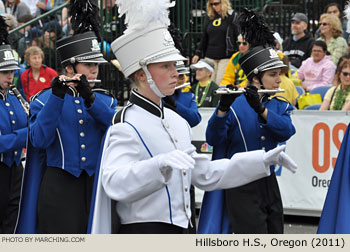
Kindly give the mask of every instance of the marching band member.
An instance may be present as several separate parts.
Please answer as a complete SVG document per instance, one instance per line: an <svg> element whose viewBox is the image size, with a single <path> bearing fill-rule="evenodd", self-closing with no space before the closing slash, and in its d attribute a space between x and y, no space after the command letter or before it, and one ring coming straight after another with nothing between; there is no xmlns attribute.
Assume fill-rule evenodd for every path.
<svg viewBox="0 0 350 252"><path fill-rule="evenodd" d="M275 50L271 47L274 39L266 24L264 30L253 27L254 23L258 26L265 23L262 17L252 11L244 10L239 19L241 23L242 33L251 46L250 50L239 59L239 63L247 77L248 83L244 95L231 94L222 96L218 106L208 123L206 134L206 141L215 148L219 148L223 153L219 154L230 158L238 153L264 149L268 151L274 148L281 142L288 140L296 132L290 117L293 106L286 101L258 94L258 90L263 89L270 90L278 88L281 81L280 74L281 68L285 67ZM225 200L231 225L235 233L283 233L283 208L278 185L274 171L275 166L271 166L271 175L262 178L242 186L225 190Z"/></svg>
<svg viewBox="0 0 350 252"><path fill-rule="evenodd" d="M134 81L137 87L132 92L129 105L116 115L114 123L107 132L102 153L94 206L91 233L110 233L110 199L117 200L117 206L111 210L118 213L121 223L119 233L184 233L191 224L190 197L189 189L191 184L206 190L236 187L270 175L269 165L287 162L290 168L295 168L294 162L278 148L268 152L261 150L236 154L230 159L224 159L211 162L206 156L198 154L191 142L191 129L184 119L173 111L163 106L162 97L173 94L176 85L178 74L175 67L175 61L184 59L175 48L173 40L167 30L169 22L166 9L174 5L167 0L148 1L144 0L118 0L120 13L127 13L128 27L124 34L112 43L112 49L122 67L124 75ZM146 11L152 9L152 14Z"/></svg>
<svg viewBox="0 0 350 252"><path fill-rule="evenodd" d="M72 0L70 6L71 19L74 34L57 42L57 52L67 73L74 72L72 79L67 76L59 76L53 79L51 84L52 88L37 95L30 105L31 112L30 123L30 141L34 147L44 149L46 153L46 162L39 190L37 207L38 225L38 233L86 233L93 182L93 176L95 171L101 140L113 117L117 103L115 99L103 93L95 92L91 89L89 80L96 80L98 73L98 64L106 63L98 45L98 8L92 1Z"/></svg>
<svg viewBox="0 0 350 252"><path fill-rule="evenodd" d="M0 190L0 234L6 234L13 233L17 218L20 195L23 170L21 159L22 150L26 145L28 129L27 128L27 115L20 102L10 88L14 78L14 71L19 69L18 63L15 59L7 39L8 35L6 28L7 26L2 16L0 16L0 104Z"/></svg>

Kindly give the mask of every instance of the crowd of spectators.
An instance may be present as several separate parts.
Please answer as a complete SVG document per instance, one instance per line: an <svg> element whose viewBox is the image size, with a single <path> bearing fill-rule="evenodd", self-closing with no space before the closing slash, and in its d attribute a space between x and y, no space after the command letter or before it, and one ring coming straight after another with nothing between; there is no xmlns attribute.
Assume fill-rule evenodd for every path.
<svg viewBox="0 0 350 252"><path fill-rule="evenodd" d="M338 3L329 3L324 10L324 14L320 16L318 29L314 36L308 29L311 21L305 13L295 13L291 19L291 36L283 39L278 33L274 34L276 41L276 48L279 52L280 58L289 62L288 73L281 73L281 88L292 80L295 85L300 85L307 93L319 86L333 86L339 84L341 77L341 73L336 74L336 67L341 57L348 54L348 43L349 35L346 30L347 21L342 15L342 11ZM207 19L203 31L203 36L192 60L192 71L189 75L189 80L195 80L191 85L191 91L195 96L198 107L205 106L205 101L201 102L201 94L200 90L204 88L205 100L215 101L209 106L216 106L219 97L205 92L206 84L216 88L230 84L245 87L246 83L246 77L238 63L239 58L249 49L249 45L239 33L239 28L237 20L238 13L233 10L228 0L207 1L206 10ZM21 74L30 67L25 56L26 50L31 47L40 47L43 53L41 65L53 68L58 74L62 72L58 57L55 53L55 42L63 37L71 35L71 30L67 8L63 8L57 15L35 25L27 26L26 28L10 34L9 39L14 49L14 55L21 64L21 70L17 71L17 85L23 93ZM0 4L0 12L4 17L9 27L9 31L26 23L69 0L2 0ZM102 47L107 51L110 43L116 35L119 22L115 1L102 0L103 12L103 31L104 43ZM288 84L286 94L280 94L297 107L297 103L295 97L296 89ZM201 59L200 65L206 63L213 64L213 72L204 67L195 68ZM200 80L205 74L206 80ZM295 73L291 79L291 72ZM227 37L228 31L231 36Z"/></svg>

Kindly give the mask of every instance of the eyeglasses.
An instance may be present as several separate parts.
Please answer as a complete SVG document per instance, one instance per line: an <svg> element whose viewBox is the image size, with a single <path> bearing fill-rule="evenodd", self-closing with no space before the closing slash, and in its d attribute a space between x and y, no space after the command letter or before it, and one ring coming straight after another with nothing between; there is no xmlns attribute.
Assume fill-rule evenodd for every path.
<svg viewBox="0 0 350 252"><path fill-rule="evenodd" d="M348 72L341 72L344 77L346 77L350 76L350 73Z"/></svg>
<svg viewBox="0 0 350 252"><path fill-rule="evenodd" d="M221 4L221 2L214 2L209 4L212 6L217 6Z"/></svg>
<svg viewBox="0 0 350 252"><path fill-rule="evenodd" d="M319 24L321 25L319 26L327 26L329 24L324 22Z"/></svg>
<svg viewBox="0 0 350 252"><path fill-rule="evenodd" d="M236 42L238 46L243 45L245 46L248 45L248 42L246 42L236 41Z"/></svg>

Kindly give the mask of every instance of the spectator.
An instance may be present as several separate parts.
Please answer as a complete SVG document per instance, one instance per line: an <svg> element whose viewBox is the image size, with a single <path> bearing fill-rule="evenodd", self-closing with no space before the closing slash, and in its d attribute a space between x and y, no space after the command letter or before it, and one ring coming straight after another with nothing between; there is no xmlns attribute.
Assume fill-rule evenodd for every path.
<svg viewBox="0 0 350 252"><path fill-rule="evenodd" d="M319 110L344 110L342 111L350 110L350 55L346 55L340 59L336 72L336 77L339 84L329 89L325 95L323 102Z"/></svg>
<svg viewBox="0 0 350 252"><path fill-rule="evenodd" d="M334 3L329 3L325 8L324 13L336 15L340 20L342 25L343 35L344 39L348 42L349 38L349 33L346 32L347 26L347 19L342 17L342 9L338 3L336 3L332 2ZM316 38L319 38L320 36L320 30L319 28L316 32Z"/></svg>
<svg viewBox="0 0 350 252"><path fill-rule="evenodd" d="M18 31L18 35L20 38L18 41L17 46L17 50L19 55L22 59L23 61L24 54L27 47L27 42L25 37L26 33L27 35L32 26L26 26L25 29L22 29ZM16 20L18 21L18 25L20 26L30 21L34 18L32 15L25 15Z"/></svg>
<svg viewBox="0 0 350 252"><path fill-rule="evenodd" d="M31 14L30 11L29 7L23 2L20 1L22 0L6 0L5 5L5 13L12 14L16 19L17 20L24 15L28 15Z"/></svg>
<svg viewBox="0 0 350 252"><path fill-rule="evenodd" d="M27 101L30 101L30 97L36 94L42 90L50 87L51 81L54 77L58 76L58 73L53 69L42 64L44 57L44 53L39 47L33 46L27 49L25 53L25 60L30 67L25 71L21 75L21 81L24 93L26 97Z"/></svg>
<svg viewBox="0 0 350 252"><path fill-rule="evenodd" d="M322 14L320 18L320 31L321 37L317 40L321 40L326 42L328 51L331 55L332 60L334 64L338 63L340 57L344 55L348 52L348 45L346 41L342 36L343 32L339 18L334 15L330 14Z"/></svg>
<svg viewBox="0 0 350 252"><path fill-rule="evenodd" d="M198 63L191 65L191 69L194 69L196 72L196 80L199 82L194 86L192 91L195 93L195 97L198 109L200 107L216 107L218 103L220 97L218 95L214 95L214 91L220 87L211 79L211 77L214 71L214 62L209 59L201 59Z"/></svg>
<svg viewBox="0 0 350 252"><path fill-rule="evenodd" d="M3 1L0 1L0 14L6 13L5 12L5 7Z"/></svg>
<svg viewBox="0 0 350 252"><path fill-rule="evenodd" d="M44 36L43 36L39 38L40 43L40 47L41 47L44 53L44 65L49 66L54 69L58 72L62 72L63 71L62 67L60 63L60 60L56 54L56 41L62 38L63 36L62 29L58 22L56 20L52 20L49 25L47 25L44 29Z"/></svg>
<svg viewBox="0 0 350 252"><path fill-rule="evenodd" d="M235 41L239 33L239 28L236 22L236 13L233 11L229 0L207 0L207 12L209 17L205 24L202 37L199 48L196 50L195 55L192 59L192 63L196 64L201 57L205 57L214 61L214 70L212 78L215 83L220 83L222 79L228 62L233 53L237 51L238 49Z"/></svg>
<svg viewBox="0 0 350 252"><path fill-rule="evenodd" d="M220 81L220 86L224 86L228 85L228 84L245 86L246 84L246 76L240 66L238 62L239 58L246 52L248 51L249 47L249 43L244 40L242 36L243 35L238 35L236 44L237 43L239 51L233 54L228 63L226 67L225 73L221 82Z"/></svg>
<svg viewBox="0 0 350 252"><path fill-rule="evenodd" d="M103 0L103 12L102 21L101 19L104 33L103 31L103 36L104 40L110 43L115 39L118 34L117 33L117 26L119 22L118 14L118 10L116 4L114 0Z"/></svg>
<svg viewBox="0 0 350 252"><path fill-rule="evenodd" d="M34 17L38 16L40 13L40 11L36 4L40 0L21 0L21 2L25 3L30 9L30 14Z"/></svg>
<svg viewBox="0 0 350 252"><path fill-rule="evenodd" d="M299 95L298 91L297 91L293 82L290 78L288 78L289 67L290 63L288 57L281 52L277 52L281 60L286 67L281 68L280 79L281 77L280 89L282 89L286 91L282 93L277 93L272 97L277 97L277 98L285 101L286 100L291 104L296 107L297 99Z"/></svg>
<svg viewBox="0 0 350 252"><path fill-rule="evenodd" d="M312 45L314 40L311 35L307 30L308 24L308 20L307 16L303 13L296 13L292 18L292 22L291 26L292 32L292 36L283 41L282 46L284 54L288 56L292 66L296 68L300 67L303 60L305 60L310 57L311 53Z"/></svg>
<svg viewBox="0 0 350 252"><path fill-rule="evenodd" d="M335 74L336 68L335 64L331 61L331 56L327 55L327 46L325 42L320 40L314 42L312 49L312 57L311 57L304 61L298 71L298 76L301 81L302 79L302 86L306 91L310 91L316 87L319 86L331 85Z"/></svg>

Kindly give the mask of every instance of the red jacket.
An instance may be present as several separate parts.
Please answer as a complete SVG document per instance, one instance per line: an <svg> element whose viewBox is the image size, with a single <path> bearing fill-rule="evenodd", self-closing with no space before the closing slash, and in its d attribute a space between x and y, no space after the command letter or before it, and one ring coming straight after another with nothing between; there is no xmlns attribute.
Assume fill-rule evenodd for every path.
<svg viewBox="0 0 350 252"><path fill-rule="evenodd" d="M32 72L32 68L30 68L24 71L21 75L21 81L23 89L23 91L26 97L26 100L29 101L31 96L32 96L44 89L50 87L51 81L54 77L58 76L58 74L55 70L51 68L46 66L42 66L40 70L40 72L38 80L34 80Z"/></svg>

